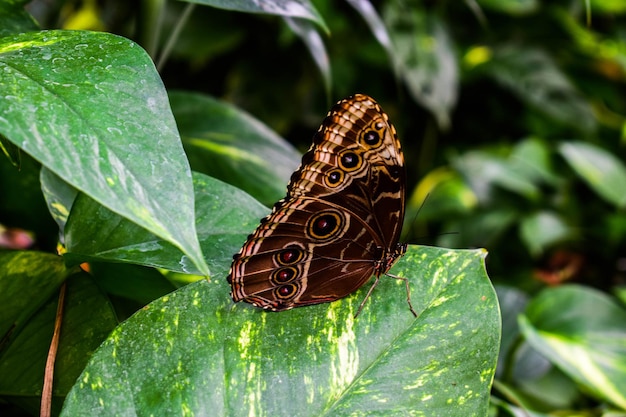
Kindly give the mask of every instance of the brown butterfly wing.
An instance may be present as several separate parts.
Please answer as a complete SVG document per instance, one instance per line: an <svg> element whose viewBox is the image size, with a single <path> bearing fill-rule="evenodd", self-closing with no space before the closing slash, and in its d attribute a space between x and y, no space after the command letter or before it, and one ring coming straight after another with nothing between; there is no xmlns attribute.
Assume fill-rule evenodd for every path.
<svg viewBox="0 0 626 417"><path fill-rule="evenodd" d="M365 95L356 95L339 102L331 109L314 138L313 145L303 157L301 167L293 174L287 189L287 196L275 205L271 214L264 219L234 258L228 280L232 287L231 295L234 301L246 301L260 307L277 311L299 306L332 301L346 296L361 286L374 274L386 272L401 250L398 242L404 215L405 183L404 160L394 127L389 122L387 116L373 99Z"/></svg>

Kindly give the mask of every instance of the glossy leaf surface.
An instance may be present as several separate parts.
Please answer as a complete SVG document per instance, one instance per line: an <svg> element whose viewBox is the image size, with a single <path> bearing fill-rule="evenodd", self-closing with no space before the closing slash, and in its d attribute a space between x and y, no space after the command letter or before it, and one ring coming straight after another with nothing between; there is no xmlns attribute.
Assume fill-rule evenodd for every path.
<svg viewBox="0 0 626 417"><path fill-rule="evenodd" d="M495 294L485 274L483 262L485 251L455 251L424 247L411 247L408 253L390 272L411 278L412 302L419 314L415 319L408 309L403 282L384 277L359 317L353 316L367 290L366 286L345 300L277 313L269 313L243 303L234 305L228 296L229 287L224 280L201 281L190 285L153 303L119 327L95 355L66 401L63 415L126 415L133 414L184 415L190 413L198 415L346 416L365 412L384 415L485 416L499 346L500 320Z"/></svg>
<svg viewBox="0 0 626 417"><path fill-rule="evenodd" d="M111 34L76 31L41 31L0 38L0 133L36 159L66 182L107 207L180 248L205 275L209 273L201 253L195 230L193 192L189 165L184 153L163 85L149 57L139 46L128 40Z"/></svg>

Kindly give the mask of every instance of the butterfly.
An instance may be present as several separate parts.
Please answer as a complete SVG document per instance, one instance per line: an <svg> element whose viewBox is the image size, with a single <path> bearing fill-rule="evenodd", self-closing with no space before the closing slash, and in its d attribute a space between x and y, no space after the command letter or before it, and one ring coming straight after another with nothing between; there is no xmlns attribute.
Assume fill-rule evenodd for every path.
<svg viewBox="0 0 626 417"><path fill-rule="evenodd" d="M313 144L303 156L300 167L293 173L287 188L287 196L275 204L270 214L262 220L254 233L250 235L240 251L234 255L232 265L227 279L231 286L231 297L235 302L244 301L267 310L280 311L302 306L335 301L354 292L374 276L375 280L355 315L358 315L380 279L406 251L407 245L399 242L404 216L406 177L403 154L395 129L384 112L374 99L364 94L357 94L340 101L332 107L313 139ZM405 281L408 304L412 313L417 316L411 304L408 281L404 278L392 276Z"/></svg>

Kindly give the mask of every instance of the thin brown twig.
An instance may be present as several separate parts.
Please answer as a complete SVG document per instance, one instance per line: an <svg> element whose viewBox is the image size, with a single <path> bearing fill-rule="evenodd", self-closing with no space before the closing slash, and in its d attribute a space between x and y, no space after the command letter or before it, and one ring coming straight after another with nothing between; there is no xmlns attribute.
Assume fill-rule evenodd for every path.
<svg viewBox="0 0 626 417"><path fill-rule="evenodd" d="M44 378L40 411L40 417L51 417L52 394L54 371L54 367L57 354L63 314L65 293L66 293L66 282L64 282L60 288L53 336L50 346L46 363Z"/></svg>

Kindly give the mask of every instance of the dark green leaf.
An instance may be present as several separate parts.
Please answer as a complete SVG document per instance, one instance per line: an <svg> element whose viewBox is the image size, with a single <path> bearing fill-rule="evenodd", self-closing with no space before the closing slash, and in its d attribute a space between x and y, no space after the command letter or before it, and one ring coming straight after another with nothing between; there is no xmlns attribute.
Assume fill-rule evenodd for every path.
<svg viewBox="0 0 626 417"><path fill-rule="evenodd" d="M29 2L29 0L3 0L0 4L0 37L25 32L38 30L37 24L33 18L24 9L25 4Z"/></svg>
<svg viewBox="0 0 626 417"><path fill-rule="evenodd" d="M0 252L0 263L3 267L0 271L0 316L0 338L5 338L15 326L20 326L42 306L58 289L61 284L66 278L67 272L60 258L55 255L32 252Z"/></svg>
<svg viewBox="0 0 626 417"><path fill-rule="evenodd" d="M626 409L626 325L626 310L604 294L592 289L579 286L569 285L545 290L528 304L525 316L520 316L520 327L528 342L564 372L600 399L605 400L621 408Z"/></svg>
<svg viewBox="0 0 626 417"><path fill-rule="evenodd" d="M560 181L552 166L551 159L551 148L542 140L530 137L521 141L514 146L507 162L512 166L512 169L530 180L534 183L543 183L558 186Z"/></svg>
<svg viewBox="0 0 626 417"><path fill-rule="evenodd" d="M241 188L269 206L285 196L287 184L292 173L297 167L300 161L300 154L287 142L263 124L246 113L228 104L205 95L176 91L169 94L173 112L179 127L192 168Z"/></svg>
<svg viewBox="0 0 626 417"><path fill-rule="evenodd" d="M68 397L63 416L147 414L176 416L188 414L203 415L340 416L368 414L385 415L406 415L418 413L430 416L485 416L499 343L500 321L495 295L484 270L484 251L454 251L424 247L411 247L407 254L391 272L410 278L413 303L420 315L415 319L407 308L404 284L400 281L383 277L360 316L353 316L368 288L363 288L354 295L340 301L277 313L266 312L247 304L233 305L228 296L228 286L224 279L197 282L155 302L120 326L96 354Z"/></svg>
<svg viewBox="0 0 626 417"><path fill-rule="evenodd" d="M63 234L69 213L78 193L77 190L57 176L51 171L43 167L40 173L41 188L49 211L55 221L59 227L61 234Z"/></svg>
<svg viewBox="0 0 626 417"><path fill-rule="evenodd" d="M65 181L107 207L178 246L205 275L209 272L202 256L196 234L193 214L194 206L190 169L181 144L162 83L146 53L133 42L110 34L75 31L51 31L29 33L0 39L0 124L0 132Z"/></svg>
<svg viewBox="0 0 626 417"><path fill-rule="evenodd" d="M0 264L8 266L0 271L0 282L2 301L0 323L15 325L2 341L0 353L0 396L15 399L24 407L36 411L39 405L45 365L52 336L57 309L59 284L68 276L60 257L39 253L22 253L0 254ZM55 366L54 396L65 396L95 349L111 331L117 322L108 302L88 275L82 272L68 277L60 341Z"/></svg>
<svg viewBox="0 0 626 417"><path fill-rule="evenodd" d="M448 232L437 239L437 244L444 247L488 247L493 246L499 237L510 228L514 226L518 218L518 214L514 209L508 208L502 209L494 209L483 212L477 212L462 219L454 220L447 222L443 231Z"/></svg>
<svg viewBox="0 0 626 417"><path fill-rule="evenodd" d="M525 308L528 302L528 296L521 291L513 287L503 286L496 286L496 291L501 309L502 321L502 339L500 349L500 353L498 357L498 366L497 375L501 379L505 371L503 368L506 360L511 360L510 350L513 348L515 342L519 337L519 329L517 323L517 317Z"/></svg>
<svg viewBox="0 0 626 417"><path fill-rule="evenodd" d="M102 290L112 295L129 299L135 301L142 306L147 304L152 301L173 291L176 289L159 271L153 268L142 267L137 265L113 263L92 263L90 266L90 272L93 276L95 281Z"/></svg>
<svg viewBox="0 0 626 417"><path fill-rule="evenodd" d="M19 166L15 166L7 159L0 155L0 224L6 227L17 227L33 233L34 242L38 248L51 250L55 247L58 235L55 224L49 217L45 201L41 194L39 180L41 165L27 154L19 151Z"/></svg>
<svg viewBox="0 0 626 417"><path fill-rule="evenodd" d="M76 200L66 227L66 240L67 252L64 257L71 263L79 263L87 260L100 261L125 262L157 267L189 274L200 274L199 270L174 246L119 216L83 195ZM268 214L269 210L242 191L203 174L194 173L194 184L196 195L196 217L198 234L213 276L220 277L225 276L230 266L232 255L237 252L244 242L247 235L253 231L260 218Z"/></svg>

